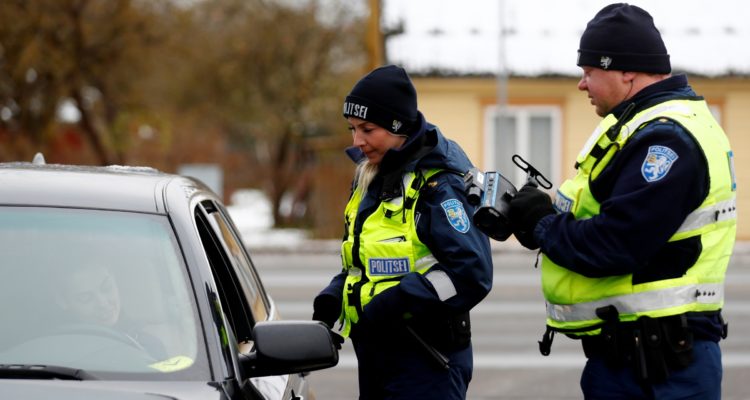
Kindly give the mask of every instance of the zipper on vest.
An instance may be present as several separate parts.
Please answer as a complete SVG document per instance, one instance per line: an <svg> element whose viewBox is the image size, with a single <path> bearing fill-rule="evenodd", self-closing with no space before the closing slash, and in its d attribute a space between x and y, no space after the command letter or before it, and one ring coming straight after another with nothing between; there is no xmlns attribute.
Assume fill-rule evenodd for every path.
<svg viewBox="0 0 750 400"><path fill-rule="evenodd" d="M348 297L349 304L353 304L359 315L363 314L363 307L361 301L361 290L363 285L369 281L365 268L360 257L360 250L361 234L363 226L368 217L377 209L378 204L373 205L356 213L355 219L353 222L354 226L352 230L353 239L353 243L351 251L352 265L353 268L359 268L361 272L361 279L353 284L349 284L347 288L349 290ZM365 201L366 193L363 193L360 202Z"/></svg>
<svg viewBox="0 0 750 400"><path fill-rule="evenodd" d="M404 242L406 241L406 237L403 235L395 237L380 240L377 242L382 243L389 243L400 242Z"/></svg>

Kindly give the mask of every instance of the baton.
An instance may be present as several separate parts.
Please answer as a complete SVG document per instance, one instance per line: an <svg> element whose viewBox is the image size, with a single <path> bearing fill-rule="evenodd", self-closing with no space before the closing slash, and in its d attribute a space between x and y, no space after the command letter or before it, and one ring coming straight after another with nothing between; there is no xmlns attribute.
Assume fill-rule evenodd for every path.
<svg viewBox="0 0 750 400"><path fill-rule="evenodd" d="M434 347L429 344L420 337L411 327L407 325L406 328L410 335L418 342L420 346L435 363L442 369L447 370L450 368L449 363L449 359Z"/></svg>

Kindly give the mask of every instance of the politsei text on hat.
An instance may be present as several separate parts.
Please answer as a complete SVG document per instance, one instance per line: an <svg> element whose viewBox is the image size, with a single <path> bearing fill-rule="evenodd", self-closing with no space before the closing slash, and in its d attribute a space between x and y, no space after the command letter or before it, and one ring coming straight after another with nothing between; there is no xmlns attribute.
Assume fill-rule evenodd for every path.
<svg viewBox="0 0 750 400"><path fill-rule="evenodd" d="M343 108L343 114L349 116L365 119L367 118L368 107L355 103L345 102Z"/></svg>

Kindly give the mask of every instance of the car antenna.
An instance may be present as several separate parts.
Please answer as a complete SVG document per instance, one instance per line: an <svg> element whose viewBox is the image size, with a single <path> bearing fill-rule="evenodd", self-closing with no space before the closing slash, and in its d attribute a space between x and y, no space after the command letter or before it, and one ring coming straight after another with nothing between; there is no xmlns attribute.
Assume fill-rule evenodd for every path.
<svg viewBox="0 0 750 400"><path fill-rule="evenodd" d="M32 160L32 163L36 165L45 165L46 163L44 156L41 152L37 152L34 156Z"/></svg>

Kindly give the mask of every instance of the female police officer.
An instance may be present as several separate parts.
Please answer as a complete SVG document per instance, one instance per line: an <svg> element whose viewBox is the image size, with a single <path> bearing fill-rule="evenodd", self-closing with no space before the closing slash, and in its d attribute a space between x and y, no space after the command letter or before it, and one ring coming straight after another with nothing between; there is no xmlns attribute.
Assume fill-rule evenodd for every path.
<svg viewBox="0 0 750 400"><path fill-rule="evenodd" d="M332 326L339 320L341 335L351 337L358 361L360 399L464 399L472 374L469 310L488 294L492 281L492 262L488 238L471 225L468 212L473 210L466 200L462 173L471 168L471 162L457 144L443 136L437 127L426 122L417 105L416 91L404 69L396 66L384 66L374 70L360 80L345 99L343 112L353 136L353 146L346 151L358 165L350 198L345 210L345 232L342 248L343 269L315 299L313 318Z"/></svg>

